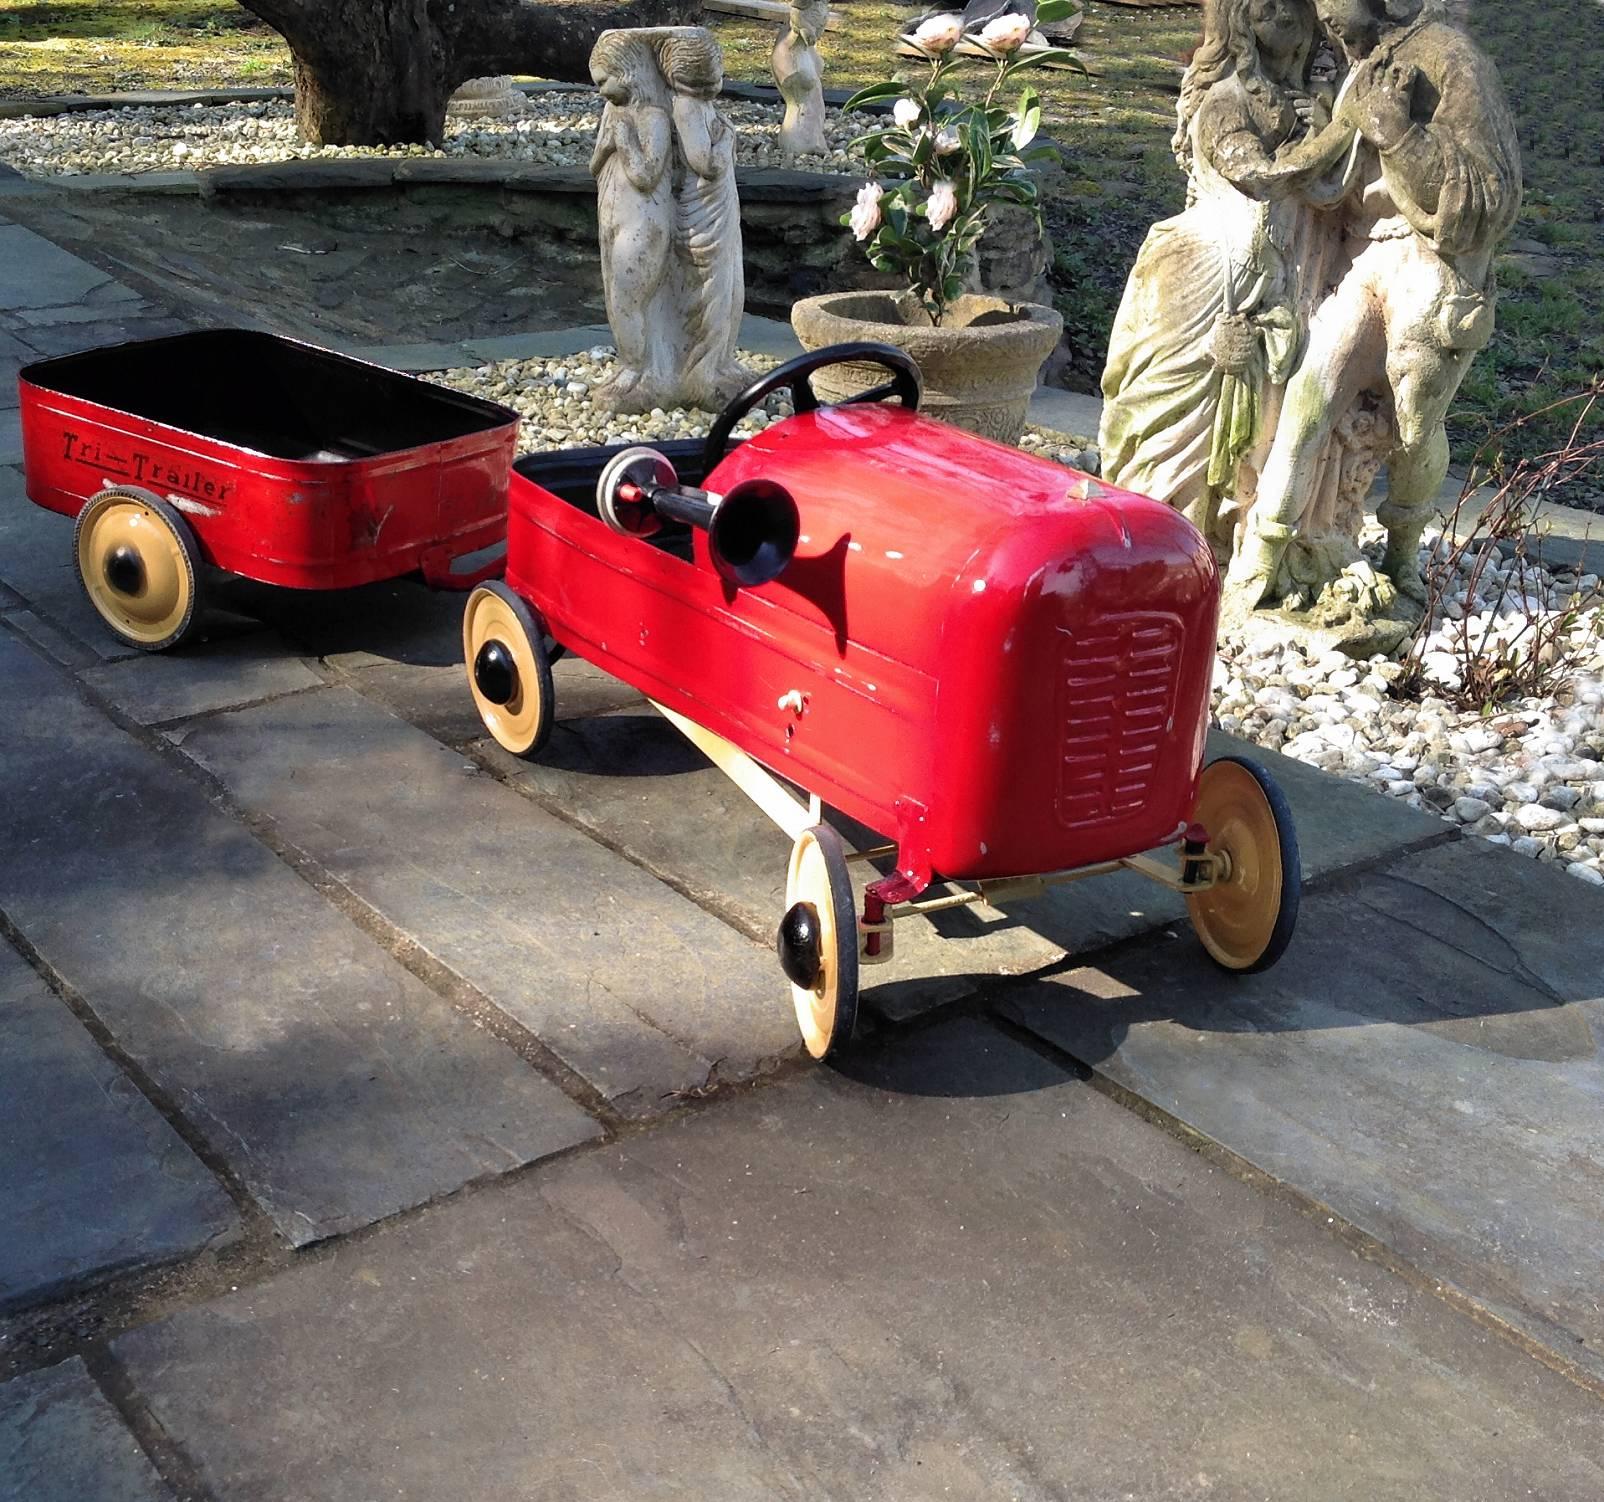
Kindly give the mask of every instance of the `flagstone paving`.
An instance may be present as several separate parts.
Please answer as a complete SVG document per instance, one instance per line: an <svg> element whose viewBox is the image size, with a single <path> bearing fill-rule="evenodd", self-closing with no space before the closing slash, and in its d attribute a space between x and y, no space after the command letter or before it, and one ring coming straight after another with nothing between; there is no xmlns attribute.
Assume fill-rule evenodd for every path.
<svg viewBox="0 0 1604 1502"><path fill-rule="evenodd" d="M1210 968L1169 895L1124 877L911 928L869 997L866 1036L829 1071L800 1067L784 986L770 951L786 841L626 688L573 658L556 665L560 723L542 759L516 763L483 740L461 678L460 598L404 581L326 597L224 584L202 646L161 659L130 653L105 634L73 576L70 523L25 501L15 401L0 400L0 1267L0 1497L191 1499L564 1496L1505 1498L1604 1495L1604 1325L1598 1313L1604 943L1595 892L1364 789L1260 751L1289 794L1311 883L1297 940L1277 970L1243 979ZM36 353L164 327L169 314L62 248L0 221L0 386Z"/></svg>
<svg viewBox="0 0 1604 1502"><path fill-rule="evenodd" d="M1313 1221L1222 1173L1049 1061L975 1021L956 1021L858 1054L841 1072L817 1071L386 1229L358 1246L129 1333L112 1347L135 1392L219 1497L346 1502L375 1497L819 1498L1306 1497L1593 1498L1604 1488L1604 1405L1395 1275L1357 1260Z"/></svg>
<svg viewBox="0 0 1604 1502"><path fill-rule="evenodd" d="M84 1280L126 1268L171 1261L216 1243L237 1230L238 1219L226 1192L64 1005L9 946L0 946L0 1263L0 1308L49 1296Z"/></svg>
<svg viewBox="0 0 1604 1502"><path fill-rule="evenodd" d="M673 1092L704 1086L716 1069L722 1078L742 1078L799 1049L787 991L769 954L663 884L479 771L478 767L347 689L333 688L210 718L180 734L182 751L217 775L242 806L271 818L279 831L382 916L528 1028L626 1115L660 1111Z"/></svg>
<svg viewBox="0 0 1604 1502"><path fill-rule="evenodd" d="M1294 947L1274 970L1246 979L1199 971L1177 986L1183 945L1154 942L1013 993L1004 1013L1319 1202L1604 1382L1604 1266L1600 1238L1604 1159L1604 932L1597 894L1543 866L1479 841L1460 841L1390 862L1360 879L1310 894Z"/></svg>
<svg viewBox="0 0 1604 1502"><path fill-rule="evenodd" d="M59 1366L26 1374L0 1385L0 1494L17 1502L172 1502L173 1494L88 1373L82 1360L75 1358Z"/></svg>
<svg viewBox="0 0 1604 1502"><path fill-rule="evenodd" d="M0 632L0 785L0 909L199 1129L293 1245L319 1240L585 1140L598 1132L595 1123L513 1052L462 1017L379 948L187 778L80 700L61 672Z"/></svg>

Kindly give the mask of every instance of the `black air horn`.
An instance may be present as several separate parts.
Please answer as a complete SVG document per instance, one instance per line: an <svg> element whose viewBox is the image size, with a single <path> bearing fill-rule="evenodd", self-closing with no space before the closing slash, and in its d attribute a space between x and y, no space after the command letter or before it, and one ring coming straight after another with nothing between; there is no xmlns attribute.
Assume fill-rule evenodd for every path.
<svg viewBox="0 0 1604 1502"><path fill-rule="evenodd" d="M624 450L609 461L598 483L598 510L613 530L645 538L657 533L665 520L681 522L708 532L711 559L722 576L741 586L754 587L777 577L791 561L799 538L799 514L794 500L781 484L760 479L742 482L721 497L691 486L682 486L670 461L657 450L642 446Z"/></svg>

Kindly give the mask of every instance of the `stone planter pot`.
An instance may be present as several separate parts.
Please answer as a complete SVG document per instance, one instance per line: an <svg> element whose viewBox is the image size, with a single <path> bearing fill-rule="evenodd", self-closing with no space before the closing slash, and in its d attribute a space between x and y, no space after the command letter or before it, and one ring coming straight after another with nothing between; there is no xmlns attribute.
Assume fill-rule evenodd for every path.
<svg viewBox="0 0 1604 1502"><path fill-rule="evenodd" d="M1039 371L1061 336L1062 319L1052 308L1036 303L1016 303L983 294L964 295L951 305L942 327L933 327L912 292L840 292L797 301L791 313L792 327L806 351L848 341L872 341L894 345L910 354L921 368L925 383L924 413L960 428L1005 443L1018 442ZM823 401L837 401L884 382L885 375L869 364L830 367L813 377L814 390Z"/></svg>

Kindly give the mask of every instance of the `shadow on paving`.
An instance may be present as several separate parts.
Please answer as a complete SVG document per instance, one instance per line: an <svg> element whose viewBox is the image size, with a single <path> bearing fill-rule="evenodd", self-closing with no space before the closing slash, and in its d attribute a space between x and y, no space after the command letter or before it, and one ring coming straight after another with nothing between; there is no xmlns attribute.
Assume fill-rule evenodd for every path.
<svg viewBox="0 0 1604 1502"><path fill-rule="evenodd" d="M385 1228L359 1245L122 1336L113 1350L135 1393L205 1481L238 1502L350 1502L373 1496L842 1498L1272 1497L1327 1502L1423 1494L1486 1502L1523 1492L1580 1502L1604 1489L1604 1412L1594 1399L1393 1274L1355 1258L1307 1218L1239 1183L1036 1054L976 1022L959 1020L850 1056L857 1080L823 1069Z"/></svg>
<svg viewBox="0 0 1604 1502"><path fill-rule="evenodd" d="M1595 892L1543 866L1475 840L1412 854L1307 896L1295 940L1278 967L1258 976L1231 976L1198 963L1195 939L1155 937L1121 946L1087 965L1016 987L997 1003L1002 1013L1362 1229L1429 1276L1442 1279L1564 1360L1604 1381L1604 1316L1599 1307L1599 1207L1604 1198L1604 911Z"/></svg>
<svg viewBox="0 0 1604 1502"><path fill-rule="evenodd" d="M483 741L475 749L509 781L768 944L783 910L789 842L748 799L657 714L638 706L559 724L539 758L521 762ZM1133 935L1187 923L1181 897L1131 872L1117 872L1054 889L1042 897L997 909L981 904L908 919L897 926L895 960L865 973L866 1003L896 1021L971 993L977 981L1035 972ZM1209 755L1247 755L1270 768L1292 802L1308 880L1451 836L1443 822L1374 792L1216 732L1209 737ZM830 818L859 849L883 843L883 838L832 812Z"/></svg>
<svg viewBox="0 0 1604 1502"><path fill-rule="evenodd" d="M43 959L194 1126L293 1245L334 1235L600 1134L595 1122L515 1053L442 1001L208 798L194 782L83 703L66 678L0 629L0 705L8 731L0 743L0 850L0 907Z"/></svg>

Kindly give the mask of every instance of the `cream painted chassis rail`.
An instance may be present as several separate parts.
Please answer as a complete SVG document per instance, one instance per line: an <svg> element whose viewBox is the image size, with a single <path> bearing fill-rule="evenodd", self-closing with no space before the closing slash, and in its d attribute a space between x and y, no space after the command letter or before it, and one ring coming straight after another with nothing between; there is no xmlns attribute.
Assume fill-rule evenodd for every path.
<svg viewBox="0 0 1604 1502"><path fill-rule="evenodd" d="M1051 888L1127 869L1181 895L1198 892L1230 878L1229 861L1223 852L1204 851L1184 858L1197 874L1189 881L1181 869L1144 853L1063 871L1025 876L982 880L960 885L960 891L934 898L916 899L886 907L883 922L858 921L860 964L883 964L893 957L895 920L909 915L931 913L981 903L999 907L1005 902L1039 896ZM794 842L808 829L822 821L822 801L811 794L805 802L787 788L777 776L726 739L656 701L648 701L769 817ZM896 854L896 845L887 844L848 854L849 862L864 862ZM868 954L865 941L872 932L883 936L879 954ZM1185 835L1185 826L1178 827L1169 843L1179 843Z"/></svg>

